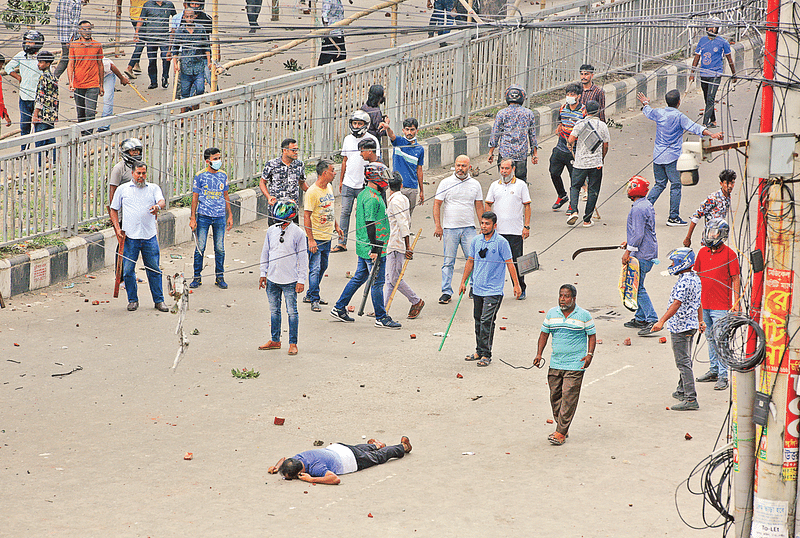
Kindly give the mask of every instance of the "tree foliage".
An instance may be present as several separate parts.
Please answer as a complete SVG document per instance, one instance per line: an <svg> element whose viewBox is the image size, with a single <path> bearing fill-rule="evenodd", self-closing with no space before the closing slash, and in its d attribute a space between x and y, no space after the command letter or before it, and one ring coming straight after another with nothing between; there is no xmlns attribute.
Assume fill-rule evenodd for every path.
<svg viewBox="0 0 800 538"><path fill-rule="evenodd" d="M50 21L49 13L51 0L7 0L7 8L0 13L0 18L7 28L14 30L19 30L23 25L28 26L32 26L38 23L42 25L47 25Z"/></svg>

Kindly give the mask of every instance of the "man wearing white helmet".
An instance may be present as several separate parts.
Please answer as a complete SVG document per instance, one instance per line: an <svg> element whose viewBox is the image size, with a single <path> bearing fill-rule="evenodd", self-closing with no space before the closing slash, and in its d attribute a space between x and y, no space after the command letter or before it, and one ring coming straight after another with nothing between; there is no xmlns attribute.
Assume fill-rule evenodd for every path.
<svg viewBox="0 0 800 538"><path fill-rule="evenodd" d="M736 253L724 243L730 231L726 221L720 218L713 218L707 222L703 235L703 245L696 258L694 269L698 275L702 284L701 303L703 311L703 318L709 332L714 324L730 311L739 312L740 286L740 267ZM716 382L714 390L724 390L728 388L728 374L726 365L720 361L714 340L707 337L709 356L709 371L695 380L699 382Z"/></svg>
<svg viewBox="0 0 800 538"><path fill-rule="evenodd" d="M508 106L497 113L489 142L489 151L488 162L493 163L495 147L499 151L498 168L503 159L510 159L514 162L514 176L527 183L527 169L526 158L530 153L532 165L538 163L538 145L536 135L536 124L535 117L532 111L522 105L526 97L524 89L515 84L506 89L505 98Z"/></svg>
<svg viewBox="0 0 800 538"><path fill-rule="evenodd" d="M721 22L716 16L710 20L711 25L706 28L707 35L700 39L695 51L690 78L690 82L694 80L695 72L699 73L703 93L705 101L705 109L702 124L706 127L712 128L717 126L714 107L716 94L719 87L724 70L723 57L727 59L733 80L736 76L736 69L731 54L731 48L727 40L718 36ZM696 69L699 63L700 68Z"/></svg>
<svg viewBox="0 0 800 538"><path fill-rule="evenodd" d="M124 140L120 144L120 152L122 159L112 169L109 179L109 203L114 197L114 193L120 185L130 182L132 179L133 164L143 160L143 144L138 138L129 138Z"/></svg>
<svg viewBox="0 0 800 538"><path fill-rule="evenodd" d="M375 141L377 149L376 154L380 158L379 140L367 131L371 120L369 114L362 110L356 110L348 121L348 126L351 132L344 139L341 151L342 159L339 190L341 197L342 206L339 223L343 233L339 238L339 243L330 252L342 252L347 250L347 241L351 214L353 209L354 202L364 187L364 170L365 162L360 153L358 146L359 142L365 139L371 139Z"/></svg>

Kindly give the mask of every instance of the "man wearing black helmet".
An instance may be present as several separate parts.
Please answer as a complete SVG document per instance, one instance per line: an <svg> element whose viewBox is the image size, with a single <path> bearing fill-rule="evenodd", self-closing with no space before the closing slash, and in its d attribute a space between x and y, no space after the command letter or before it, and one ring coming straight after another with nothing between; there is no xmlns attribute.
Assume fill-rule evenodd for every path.
<svg viewBox="0 0 800 538"><path fill-rule="evenodd" d="M356 215L356 251L358 258L357 271L349 281L330 313L337 321L354 322L353 318L348 315L347 306L358 289L367 282L375 264L376 275L370 290L375 316L375 326L379 328L400 329L402 324L392 320L385 311L383 296L383 289L385 281L385 271L386 247L390 233L390 227L386 212L384 193L390 177L388 169L382 162L371 162L365 166L364 173L366 186L358 196Z"/></svg>
<svg viewBox="0 0 800 538"><path fill-rule="evenodd" d="M356 110L348 121L348 126L351 133L346 136L343 142L341 150L342 162L341 167L339 191L341 195L341 210L339 223L343 232L339 239L339 243L330 251L333 253L346 251L351 214L355 200L364 187L364 169L365 163L360 154L359 143L366 139L374 140L376 152L379 144L377 138L368 132L369 125L371 120L369 114L362 110Z"/></svg>
<svg viewBox="0 0 800 538"><path fill-rule="evenodd" d="M134 162L143 161L143 146L141 140L134 138L129 138L124 140L120 144L120 152L122 159L112 169L109 179L109 202L113 199L115 191L119 186L133 180L132 174Z"/></svg>
<svg viewBox="0 0 800 538"><path fill-rule="evenodd" d="M694 265L694 270L698 276L702 285L701 300L704 321L709 335L715 323L730 311L740 312L740 267L736 253L725 244L730 229L726 221L720 218L712 218L707 222L703 235L703 246L698 253ZM695 380L699 382L715 382L714 390L724 390L728 388L728 374L726 365L720 361L713 337L707 338L709 358L709 371Z"/></svg>
<svg viewBox="0 0 800 538"><path fill-rule="evenodd" d="M527 169L526 158L530 153L532 165L538 163L538 145L536 135L536 124L535 117L532 111L522 105L526 97L524 89L514 83L505 91L505 98L508 106L497 113L489 142L489 151L488 162L493 163L495 147L499 150L498 169L501 161L505 159L512 159L514 166L514 176L527 183Z"/></svg>
<svg viewBox="0 0 800 538"><path fill-rule="evenodd" d="M35 98L39 79L42 73L38 67L38 61L36 56L44 44L44 36L39 31L29 30L23 34L23 50L14 55L12 59L5 66L4 71L19 83L19 104L21 137L31 133ZM28 145L22 145L22 150L26 149Z"/></svg>

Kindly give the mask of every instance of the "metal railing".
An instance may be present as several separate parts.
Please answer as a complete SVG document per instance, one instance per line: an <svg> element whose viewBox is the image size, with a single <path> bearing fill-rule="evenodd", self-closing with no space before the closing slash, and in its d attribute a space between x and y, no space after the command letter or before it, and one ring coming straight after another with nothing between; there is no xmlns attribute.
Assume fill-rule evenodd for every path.
<svg viewBox="0 0 800 538"><path fill-rule="evenodd" d="M221 148L231 182L242 187L258 176L265 161L279 154L280 141L287 137L297 138L304 159L335 154L348 131L346 118L364 103L369 86L378 83L386 87L386 112L394 126L409 115L418 118L423 128L450 122L466 125L470 115L502 105L503 90L513 81L522 84L530 95L551 91L575 80L580 64L591 61L600 73L641 68L642 62L687 49L695 33L680 24L629 24L635 19L665 20L671 17L730 7L731 18L759 16L761 4L748 4L750 11L735 8L740 2L721 5L710 0L622 0L597 6L585 0L538 14L535 19L511 20L490 28L462 30L342 62L288 74L210 94L0 142L0 246L53 232L75 235L81 227L106 217L109 173L119 158L117 148L123 139L134 136L143 140L149 180L159 184L169 202L190 194L193 174L203 166L201 150L212 145ZM110 131L83 136L80 131L110 124ZM33 144L55 136L55 145L36 148ZM179 107L201 104L200 110L178 113ZM20 151L23 142L30 146Z"/></svg>

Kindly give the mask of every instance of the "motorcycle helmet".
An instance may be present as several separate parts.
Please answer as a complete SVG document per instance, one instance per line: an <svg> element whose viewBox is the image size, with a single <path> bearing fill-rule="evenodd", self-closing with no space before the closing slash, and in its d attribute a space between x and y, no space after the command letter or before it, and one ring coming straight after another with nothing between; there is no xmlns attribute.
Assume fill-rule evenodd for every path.
<svg viewBox="0 0 800 538"><path fill-rule="evenodd" d="M649 182L642 177L637 175L632 177L629 181L627 189L627 196L632 199L634 197L645 197L649 190Z"/></svg>
<svg viewBox="0 0 800 538"><path fill-rule="evenodd" d="M371 163L367 163L364 168L365 182L373 182L379 189L386 189L388 185L391 175L387 167L382 162L373 162Z"/></svg>
<svg viewBox="0 0 800 538"><path fill-rule="evenodd" d="M286 222L290 221L296 217L298 209L297 208L297 204L294 200L287 198L282 198L277 200L272 209L272 213L274 218L279 221Z"/></svg>
<svg viewBox="0 0 800 538"><path fill-rule="evenodd" d="M668 269L669 275L674 275L693 267L695 260L695 255L692 249L683 247L672 250L668 255L668 259L672 262Z"/></svg>
<svg viewBox="0 0 800 538"><path fill-rule="evenodd" d="M27 30L22 37L22 44L23 52L29 55L35 55L44 46L44 35L37 30ZM28 40L34 43L32 44L28 44Z"/></svg>
<svg viewBox="0 0 800 538"><path fill-rule="evenodd" d="M143 160L143 144L138 138L129 138L124 140L120 144L120 149L121 155L126 164L132 167L134 163ZM138 150L138 155L131 154L132 152Z"/></svg>
<svg viewBox="0 0 800 538"><path fill-rule="evenodd" d="M366 133L371 121L369 114L361 110L358 110L354 112L349 120L348 125L352 134L358 138L362 137ZM360 121L364 122L364 126L357 128L353 126L354 121Z"/></svg>
<svg viewBox="0 0 800 538"><path fill-rule="evenodd" d="M725 242L729 235L729 226L725 220L721 218L713 218L708 221L703 232L702 241L704 245L710 248L716 248Z"/></svg>

